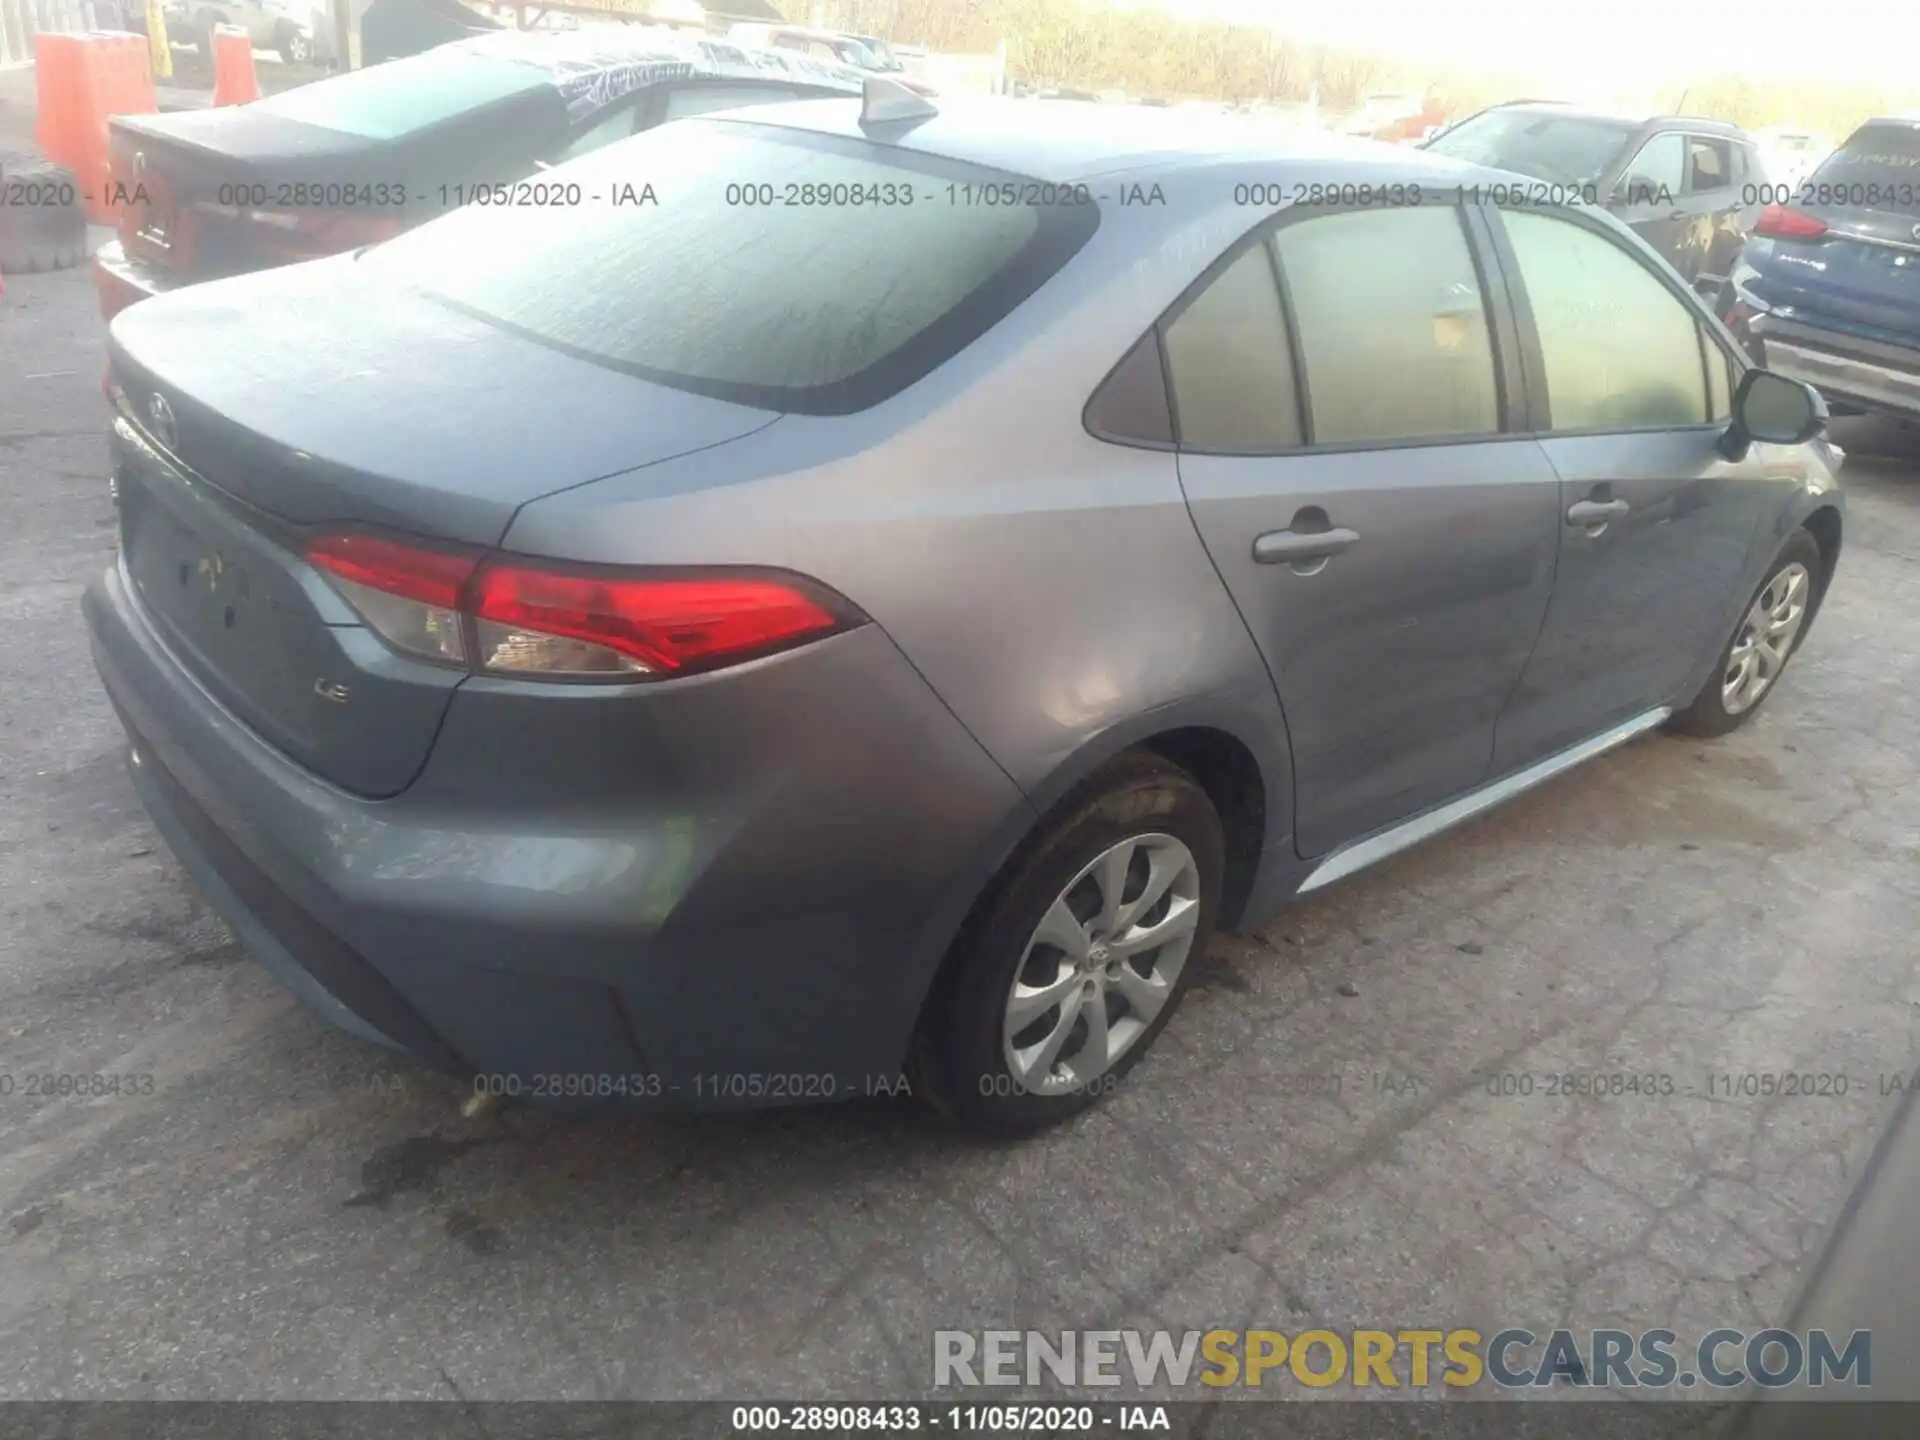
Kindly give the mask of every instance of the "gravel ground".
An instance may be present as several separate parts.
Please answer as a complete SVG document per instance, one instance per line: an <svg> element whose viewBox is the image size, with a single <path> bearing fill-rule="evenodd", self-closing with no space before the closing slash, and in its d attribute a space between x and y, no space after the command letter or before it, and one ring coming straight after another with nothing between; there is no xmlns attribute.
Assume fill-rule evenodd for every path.
<svg viewBox="0 0 1920 1440"><path fill-rule="evenodd" d="M321 1027L239 950L166 853L124 777L121 738L88 661L76 597L113 552L93 297L81 272L9 278L0 316L0 1069L17 1080L0 1107L0 1398L816 1397L925 1391L935 1327L1476 1325L1759 1326L1777 1317L1892 1100L1882 1088L1916 1063L1919 796L1912 737L1920 716L1920 444L1888 427L1843 422L1852 510L1843 569L1807 648L1759 721L1719 744L1656 736L1612 755L1451 836L1310 899L1261 936L1219 941L1183 1011L1127 1089L1094 1115L1026 1145L963 1145L896 1103L726 1119L571 1119L512 1109L487 1122L460 1119L455 1088ZM1672 1074L1675 1094L1595 1100L1489 1094L1485 1070L1541 1077L1571 1068ZM1845 1097L1720 1096L1709 1076L1786 1071L1848 1076ZM27 1075L97 1072L151 1076L151 1093L49 1101L24 1094Z"/></svg>

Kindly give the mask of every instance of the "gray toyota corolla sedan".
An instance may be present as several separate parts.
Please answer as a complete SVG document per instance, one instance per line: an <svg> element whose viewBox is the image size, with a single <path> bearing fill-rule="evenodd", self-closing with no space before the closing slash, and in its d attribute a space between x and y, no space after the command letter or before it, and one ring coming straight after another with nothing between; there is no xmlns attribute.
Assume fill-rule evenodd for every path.
<svg viewBox="0 0 1920 1440"><path fill-rule="evenodd" d="M1259 928L1281 906L1659 725L1724 733L1764 702L1819 606L1840 552L1841 506L1816 394L1754 368L1675 274L1605 214L1530 201L1526 184L1400 148L1121 107L911 101L876 83L866 100L823 100L683 122L558 169L580 205L469 210L362 253L202 286L130 309L112 324L113 452L123 547L84 602L98 667L131 737L133 777L160 830L254 953L335 1024L528 1100L739 1106L894 1091L901 1073L974 1126L1018 1130L1065 1116L1109 1091L1155 1039L1214 927Z"/></svg>

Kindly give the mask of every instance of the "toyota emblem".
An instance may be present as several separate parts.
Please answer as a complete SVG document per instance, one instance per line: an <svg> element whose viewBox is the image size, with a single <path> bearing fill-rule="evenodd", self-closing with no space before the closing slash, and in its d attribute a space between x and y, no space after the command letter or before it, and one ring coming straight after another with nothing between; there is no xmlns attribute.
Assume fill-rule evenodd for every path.
<svg viewBox="0 0 1920 1440"><path fill-rule="evenodd" d="M177 426L171 406L162 395L156 392L148 399L147 410L153 435L167 451L177 453L178 445Z"/></svg>

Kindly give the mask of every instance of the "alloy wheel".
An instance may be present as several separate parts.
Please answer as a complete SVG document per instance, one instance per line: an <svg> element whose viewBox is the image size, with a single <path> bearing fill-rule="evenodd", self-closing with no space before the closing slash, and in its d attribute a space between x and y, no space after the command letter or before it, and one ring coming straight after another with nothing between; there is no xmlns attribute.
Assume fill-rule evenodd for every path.
<svg viewBox="0 0 1920 1440"><path fill-rule="evenodd" d="M1786 566L1769 580L1745 617L1730 652L1721 687L1722 706L1729 715L1739 715L1751 709L1767 693L1785 665L1804 621L1811 588L1808 567L1796 561Z"/></svg>
<svg viewBox="0 0 1920 1440"><path fill-rule="evenodd" d="M1003 1026L1004 1057L1011 1075L1029 1094L1060 1095L1089 1087L1136 1044L1166 1004L1189 957L1200 916L1201 879L1197 862L1188 847L1172 835L1149 833L1123 840L1096 857L1058 895L1030 937L1008 993Z"/></svg>

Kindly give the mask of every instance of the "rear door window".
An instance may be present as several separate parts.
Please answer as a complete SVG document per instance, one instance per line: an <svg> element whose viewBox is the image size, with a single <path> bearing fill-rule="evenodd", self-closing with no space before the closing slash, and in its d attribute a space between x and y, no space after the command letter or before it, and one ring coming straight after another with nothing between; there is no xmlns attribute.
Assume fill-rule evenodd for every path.
<svg viewBox="0 0 1920 1440"><path fill-rule="evenodd" d="M1871 123L1858 130L1811 175L1803 192L1803 203L1860 207L1920 215L1920 124Z"/></svg>
<svg viewBox="0 0 1920 1440"><path fill-rule="evenodd" d="M1280 226L1262 242L1246 247L1169 321L1163 329L1178 441L1183 448L1223 453L1269 453L1302 447L1384 445L1496 434L1501 428L1500 398L1485 300L1456 207L1426 206L1322 215Z"/></svg>
<svg viewBox="0 0 1920 1440"><path fill-rule="evenodd" d="M480 319L560 350L664 384L772 410L836 415L866 408L930 372L1009 314L1077 252L1099 224L1096 206L949 204L950 186L1019 185L1025 178L877 144L733 120L694 119L658 128L561 167L548 178L580 185L582 204L563 207L467 207L365 252L360 261ZM782 205L792 186L817 203Z"/></svg>
<svg viewBox="0 0 1920 1440"><path fill-rule="evenodd" d="M1231 453L1266 453L1298 447L1303 441L1292 360L1273 260L1265 243L1250 244L1166 325L1164 335L1179 441L1190 448Z"/></svg>
<svg viewBox="0 0 1920 1440"><path fill-rule="evenodd" d="M1315 445L1384 443L1492 434L1501 430L1499 395L1485 301L1456 207L1432 205L1346 212L1284 225L1274 234L1306 376L1311 438Z"/></svg>

